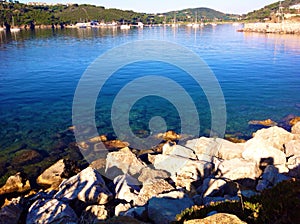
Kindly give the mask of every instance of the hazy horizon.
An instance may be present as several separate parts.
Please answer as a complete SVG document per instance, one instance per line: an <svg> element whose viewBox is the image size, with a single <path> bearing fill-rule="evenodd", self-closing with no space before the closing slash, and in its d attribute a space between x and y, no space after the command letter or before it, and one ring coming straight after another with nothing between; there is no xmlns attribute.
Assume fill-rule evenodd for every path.
<svg viewBox="0 0 300 224"><path fill-rule="evenodd" d="M167 0L163 1L155 0L142 2L137 0L78 0L74 1L70 0L41 0L37 1L31 0L21 0L22 3L35 2L58 3L64 3L91 4L99 6L103 6L106 8L115 8L125 10L132 10L136 12L153 13L162 13L172 11L180 10L190 8L195 8L204 7L213 9L225 13L240 14L244 14L261 8L267 5L278 1L274 0L247 0L242 2L239 0L223 1L225 0L190 0L186 1L178 0Z"/></svg>

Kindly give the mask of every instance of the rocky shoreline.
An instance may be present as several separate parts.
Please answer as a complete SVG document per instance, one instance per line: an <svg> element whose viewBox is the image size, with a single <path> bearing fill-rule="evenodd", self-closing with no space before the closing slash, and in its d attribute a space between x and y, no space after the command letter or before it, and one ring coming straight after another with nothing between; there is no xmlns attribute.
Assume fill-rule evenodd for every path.
<svg viewBox="0 0 300 224"><path fill-rule="evenodd" d="M239 31L245 32L249 32L268 33L287 34L300 34L300 23L295 23L297 22L293 23L246 23L244 24L244 28Z"/></svg>
<svg viewBox="0 0 300 224"><path fill-rule="evenodd" d="M36 180L37 188L32 187L32 183L20 172L8 178L5 185L0 188L0 198L2 207L0 211L0 223L150 223L169 223L178 220L181 213L195 206L201 206L205 208L215 203L237 202L241 203L247 199L263 194L267 189L271 189L281 183L300 179L300 119L295 118L289 122L293 125L290 132L278 126L271 120L248 122L253 125L262 125L271 127L261 129L254 133L252 138L241 143L234 143L225 139L201 137L189 140L183 145L176 144L177 140L182 137L173 132L168 132L159 136L165 140L156 152L147 150L137 153L126 144L119 141L112 142L120 146L118 150L110 150L104 158L97 159L87 167L83 169L79 169L74 161L66 159L61 159L44 171ZM233 223L246 223L234 215L214 212L206 214L206 218L196 223L208 223L215 219L219 223L225 223L229 220ZM94 142L107 140L103 135L93 139ZM295 201L300 202L300 196Z"/></svg>

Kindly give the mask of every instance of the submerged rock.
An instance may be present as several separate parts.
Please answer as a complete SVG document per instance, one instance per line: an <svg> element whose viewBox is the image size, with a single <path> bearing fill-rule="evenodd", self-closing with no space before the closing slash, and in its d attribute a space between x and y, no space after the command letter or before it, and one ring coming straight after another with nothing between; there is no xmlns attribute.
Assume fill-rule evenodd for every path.
<svg viewBox="0 0 300 224"><path fill-rule="evenodd" d="M0 195L12 193L16 192L20 193L25 192L31 189L31 187L29 182L30 181L26 179L22 173L18 172L18 173L14 175L9 177L6 182L5 185L0 188Z"/></svg>
<svg viewBox="0 0 300 224"><path fill-rule="evenodd" d="M170 130L164 133L161 133L157 134L157 138L161 138L165 140L166 141L175 141L180 139L181 137L181 136L172 130Z"/></svg>
<svg viewBox="0 0 300 224"><path fill-rule="evenodd" d="M95 170L90 167L88 167L76 175L62 182L59 187L59 191L56 193L55 198L59 200L71 201L77 198L79 200L86 203L91 204L95 203L98 204L106 204L112 198L112 194L107 187L99 172Z"/></svg>
<svg viewBox="0 0 300 224"><path fill-rule="evenodd" d="M130 144L127 142L126 142L119 140L110 140L112 141L108 141L104 142L105 147L109 150L114 149L121 149L129 146Z"/></svg>
<svg viewBox="0 0 300 224"><path fill-rule="evenodd" d="M29 209L26 220L26 223L34 223L38 224L47 223L51 224L60 223L77 224L78 222L78 218L73 210L67 203L53 199L47 200L39 199L33 203Z"/></svg>
<svg viewBox="0 0 300 224"><path fill-rule="evenodd" d="M289 121L289 123L292 127L293 126L299 122L300 122L300 117L295 117Z"/></svg>
<svg viewBox="0 0 300 224"><path fill-rule="evenodd" d="M15 153L14 157L12 159L12 165L15 166L21 166L25 165L32 164L42 161L43 157L38 151L30 149L24 149Z"/></svg>
<svg viewBox="0 0 300 224"><path fill-rule="evenodd" d="M247 123L250 125L259 125L269 127L276 126L277 124L276 122L271 120L272 119L267 119L265 120L252 120Z"/></svg>

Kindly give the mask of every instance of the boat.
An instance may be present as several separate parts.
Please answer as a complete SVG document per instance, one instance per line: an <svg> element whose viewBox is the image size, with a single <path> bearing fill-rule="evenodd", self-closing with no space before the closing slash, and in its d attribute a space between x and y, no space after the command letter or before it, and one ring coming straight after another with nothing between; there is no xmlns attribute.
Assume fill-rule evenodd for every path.
<svg viewBox="0 0 300 224"><path fill-rule="evenodd" d="M197 12L195 12L195 23L191 26L194 28L199 28L200 25L197 23Z"/></svg>
<svg viewBox="0 0 300 224"><path fill-rule="evenodd" d="M127 30L125 29L130 29L130 25L124 24L123 23L120 27L120 29Z"/></svg>
<svg viewBox="0 0 300 224"><path fill-rule="evenodd" d="M14 17L12 17L12 28L10 28L10 32L19 32L20 30L20 28L14 27Z"/></svg>
<svg viewBox="0 0 300 224"><path fill-rule="evenodd" d="M176 24L176 13L174 13L174 20L171 26L173 27L171 28L175 28L178 27L178 24Z"/></svg>
<svg viewBox="0 0 300 224"><path fill-rule="evenodd" d="M210 24L214 27L218 25L216 23L212 23Z"/></svg>
<svg viewBox="0 0 300 224"><path fill-rule="evenodd" d="M231 25L234 26L239 26L240 24L236 22L235 22Z"/></svg>

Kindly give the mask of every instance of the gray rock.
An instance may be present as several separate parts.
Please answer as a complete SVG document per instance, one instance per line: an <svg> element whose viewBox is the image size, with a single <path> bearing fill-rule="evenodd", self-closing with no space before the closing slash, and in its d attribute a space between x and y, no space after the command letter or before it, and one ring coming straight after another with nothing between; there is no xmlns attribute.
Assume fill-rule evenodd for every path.
<svg viewBox="0 0 300 224"><path fill-rule="evenodd" d="M202 137L200 138L187 141L186 145L185 146L193 150L197 156L197 157L199 160L203 160L208 162L212 161L212 157L217 156L218 148L219 148L219 144L216 138L210 138Z"/></svg>
<svg viewBox="0 0 300 224"><path fill-rule="evenodd" d="M115 197L116 199L120 199L124 200L128 202L134 201L137 199L139 191L138 183L137 183L136 179L127 174L125 174L119 176L114 179L115 189L116 196Z"/></svg>
<svg viewBox="0 0 300 224"><path fill-rule="evenodd" d="M82 213L80 219L80 224L85 224L96 223L100 221L105 220L108 218L108 213L104 205L90 205L92 206L88 206Z"/></svg>
<svg viewBox="0 0 300 224"><path fill-rule="evenodd" d="M121 215L126 216L127 216L135 218L139 220L147 221L148 219L148 212L146 207L144 206L140 206L142 207L135 207L130 209L123 214Z"/></svg>
<svg viewBox="0 0 300 224"><path fill-rule="evenodd" d="M78 223L78 218L73 210L67 203L53 199L47 200L39 199L33 203L29 209L27 214L26 223L34 224L53 223L53 224L60 223L64 223L73 224Z"/></svg>
<svg viewBox="0 0 300 224"><path fill-rule="evenodd" d="M149 199L148 209L148 213L149 219L153 221L154 223L165 224L175 221L176 217L176 215L181 213L184 209L192 207L194 205L193 201L189 198L186 197L182 199L159 198L154 198Z"/></svg>
<svg viewBox="0 0 300 224"><path fill-rule="evenodd" d="M166 181L161 179L152 182L148 182L145 184L143 186L139 194L137 199L134 204L138 206L143 206L147 203L150 198L157 196L162 193L169 192L175 190L175 188Z"/></svg>
<svg viewBox="0 0 300 224"><path fill-rule="evenodd" d="M275 126L265 129L261 129L254 133L254 138L263 140L266 144L267 145L275 148L281 151L284 151L284 144L285 144L290 141L293 140L294 136L289 132L280 127Z"/></svg>
<svg viewBox="0 0 300 224"><path fill-rule="evenodd" d="M60 183L65 179L75 174L76 169L75 164L74 162L69 160L63 159L61 159L53 165L46 169L37 179L37 183L42 186L50 187L54 189L57 189Z"/></svg>
<svg viewBox="0 0 300 224"><path fill-rule="evenodd" d="M286 162L286 155L280 150L276 148L275 148L267 141L261 138L256 137L251 139L246 142L244 146L245 150L242 154L243 158L247 160L251 160L257 163L258 164L260 164L262 158L272 158L274 162L275 165L279 165L287 163Z"/></svg>
<svg viewBox="0 0 300 224"><path fill-rule="evenodd" d="M30 180L26 180L20 172L19 172L14 175L9 177L6 182L5 185L0 188L0 195L16 192L22 193L23 192L30 190L31 188L29 181Z"/></svg>
<svg viewBox="0 0 300 224"><path fill-rule="evenodd" d="M170 177L170 175L167 171L163 170L161 170L151 169L150 167L146 167L141 170L141 173L139 177L138 178L139 181L143 183L149 182L153 182L153 180L161 179L165 179Z"/></svg>
<svg viewBox="0 0 300 224"><path fill-rule="evenodd" d="M86 168L76 175L62 182L59 187L59 191L56 193L55 198L59 200L64 200L69 201L77 198L77 199L86 203L90 203L91 204L95 203L100 204L105 204L112 198L112 194L106 186L104 181L99 173L95 170L90 167Z"/></svg>
<svg viewBox="0 0 300 224"><path fill-rule="evenodd" d="M17 198L12 199L9 203L7 203L5 204L0 211L0 223L3 224L18 224L19 222L20 217L24 209L22 204L20 203L21 197Z"/></svg>
<svg viewBox="0 0 300 224"><path fill-rule="evenodd" d="M126 147L116 152L112 152L108 153L106 160L106 167L105 172L107 176L113 180L115 177L124 174L129 173L127 174L134 175L139 174L141 171L145 166L142 162L138 160L136 156L132 153L128 147Z"/></svg>

